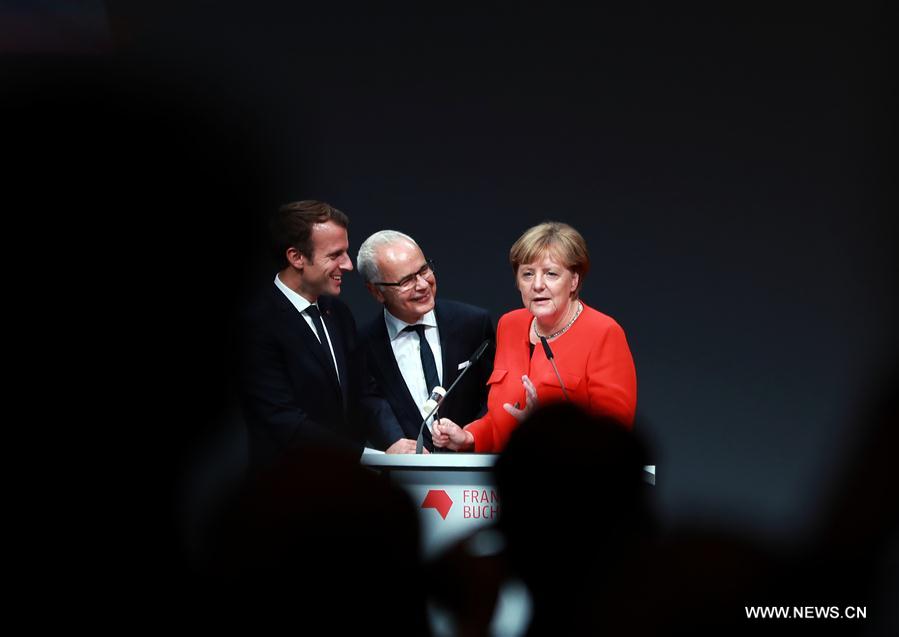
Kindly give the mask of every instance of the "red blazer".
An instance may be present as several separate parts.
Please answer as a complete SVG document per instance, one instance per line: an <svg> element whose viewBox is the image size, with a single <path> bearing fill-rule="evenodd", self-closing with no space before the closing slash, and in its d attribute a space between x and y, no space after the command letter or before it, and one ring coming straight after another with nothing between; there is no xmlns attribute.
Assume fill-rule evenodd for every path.
<svg viewBox="0 0 899 637"><path fill-rule="evenodd" d="M633 426L636 403L636 377L634 364L623 330L614 319L583 304L585 308L570 329L551 343L555 361L571 401L594 414L613 418L628 428ZM499 453L505 446L518 421L502 407L504 403L525 405L525 393L521 378L526 373L536 387L539 405L564 400L564 395L550 363L539 343L535 347L533 355L529 357L529 331L533 315L525 308L502 315L497 328L497 345L493 371L489 379L488 411L485 416L464 427L474 435L476 452Z"/></svg>

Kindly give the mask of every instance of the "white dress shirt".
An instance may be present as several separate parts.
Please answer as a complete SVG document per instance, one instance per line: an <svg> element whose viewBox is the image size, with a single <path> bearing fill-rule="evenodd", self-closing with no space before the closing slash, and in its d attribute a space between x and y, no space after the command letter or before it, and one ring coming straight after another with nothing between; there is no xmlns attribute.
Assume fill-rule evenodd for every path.
<svg viewBox="0 0 899 637"><path fill-rule="evenodd" d="M395 317L385 309L384 316L388 334L393 352L402 376L413 398L418 406L423 419L427 416L428 412L423 406L431 394L425 380L420 357L420 343L418 335L414 332L404 330L409 324ZM424 333L434 357L439 380L443 384L442 353L435 314L432 310L425 314L416 324L422 324L426 326Z"/></svg>
<svg viewBox="0 0 899 637"><path fill-rule="evenodd" d="M276 286L286 297L298 311L309 327L316 339L320 341L313 320L305 310L311 305L318 305L312 303L304 297L291 289L282 282L276 273L274 281ZM325 334L328 342L327 344L331 354L334 368L338 378L338 382L340 381L339 372L333 347L324 317L322 312L322 322Z"/></svg>

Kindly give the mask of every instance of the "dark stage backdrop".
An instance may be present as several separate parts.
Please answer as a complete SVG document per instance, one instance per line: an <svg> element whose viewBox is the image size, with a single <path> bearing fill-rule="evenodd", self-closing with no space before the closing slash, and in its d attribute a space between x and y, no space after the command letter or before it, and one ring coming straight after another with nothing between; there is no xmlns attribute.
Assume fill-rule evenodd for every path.
<svg viewBox="0 0 899 637"><path fill-rule="evenodd" d="M113 51L142 74L158 100L159 87L172 87L172 100L214 115L221 129L244 140L253 170L253 203L217 217L215 209L179 210L177 197L168 201L171 235L197 238L196 255L162 265L185 280L184 297L204 280L237 299L253 283L268 283L274 272L264 258L260 220L281 202L307 198L325 199L350 215L351 254L371 232L388 227L410 233L438 264L438 295L484 306L496 317L521 305L506 258L509 246L524 229L545 219L568 221L586 237L594 260L582 297L623 324L639 373L638 428L649 439L658 466L658 501L666 521L712 518L778 536L800 532L852 440L854 413L895 342L895 225L886 159L893 140L886 24L878 4L856 3L844 11L809 8L642 6L631 9L526 9L507 2L474 9L365 8L330 1L317 8L298 3L178 3L177 8L108 2ZM356 276L345 282L343 295L361 324L378 310ZM230 226L226 241L204 243L205 224ZM192 127L165 130L176 140L191 140ZM220 182L234 189L240 175L228 174Z"/></svg>
<svg viewBox="0 0 899 637"><path fill-rule="evenodd" d="M586 236L594 263L582 294L587 302L616 318L627 332L639 375L638 426L652 443L658 467L660 504L668 517L704 515L777 534L802 528L850 440L852 414L873 380L896 323L893 283L895 227L890 219L884 158L889 138L885 31L878 11L861 4L850 12L754 7L727 10L645 7L631 10L529 10L506 3L469 12L447 8L430 12L349 7L261 10L249 2L242 10L179 10L178 15L133 16L133 45L163 58L177 60L227 90L254 115L278 171L272 174L271 204L303 198L324 198L349 214L352 256L369 233L387 227L411 234L438 264L438 295L487 307L495 318L521 304L506 260L509 246L526 227L547 219L566 220ZM346 282L343 294L361 323L378 311L357 276Z"/></svg>
<svg viewBox="0 0 899 637"><path fill-rule="evenodd" d="M660 504L669 516L707 515L776 533L801 529L849 441L850 417L875 374L895 324L893 234L886 189L886 37L877 11L861 4L850 13L750 7L725 13L712 9L528 10L509 4L467 12L448 8L432 12L351 7L260 9L248 2L242 9L179 9L178 14L129 15L133 48L185 66L250 112L276 169L271 175L271 204L303 198L326 199L350 215L351 253L370 232L389 227L410 233L438 264L438 295L484 306L496 317L521 305L507 263L507 249L524 228L546 219L566 220L586 236L594 261L582 298L617 319L627 331L639 375L638 426L652 443L658 466ZM342 292L361 323L378 310L355 276ZM271 276L259 260L260 277Z"/></svg>

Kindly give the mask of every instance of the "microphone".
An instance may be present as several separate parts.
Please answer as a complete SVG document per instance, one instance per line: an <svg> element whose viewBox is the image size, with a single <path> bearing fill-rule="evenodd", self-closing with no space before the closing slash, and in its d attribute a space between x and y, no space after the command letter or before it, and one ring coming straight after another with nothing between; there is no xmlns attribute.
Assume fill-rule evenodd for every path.
<svg viewBox="0 0 899 637"><path fill-rule="evenodd" d="M545 336L539 336L542 345L547 359L549 360L559 381L565 400L571 402L565 387L554 360L554 355Z"/></svg>
<svg viewBox="0 0 899 637"><path fill-rule="evenodd" d="M442 386L435 386L431 394L422 407L429 413L431 413L439 407L443 400L447 392ZM433 435L433 421L427 423L429 430Z"/></svg>
<svg viewBox="0 0 899 637"><path fill-rule="evenodd" d="M432 403L432 399L434 404L421 424L416 444L416 454L421 454L423 447L423 430L428 421L457 384L481 357L488 347L490 343L490 339L485 339L469 359L462 372L442 395L439 399L434 397L436 392L444 388L438 386L433 389L431 395L424 405L426 410ZM432 427L429 426L429 430L433 434Z"/></svg>

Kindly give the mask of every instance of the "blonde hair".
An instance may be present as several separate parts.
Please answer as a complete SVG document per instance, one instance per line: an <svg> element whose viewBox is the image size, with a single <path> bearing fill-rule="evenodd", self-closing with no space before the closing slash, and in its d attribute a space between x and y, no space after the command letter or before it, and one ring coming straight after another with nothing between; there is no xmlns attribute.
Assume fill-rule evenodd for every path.
<svg viewBox="0 0 899 637"><path fill-rule="evenodd" d="M518 238L510 249L509 258L513 271L516 276L521 265L535 262L544 255L548 253L560 260L566 267L579 275L578 287L575 291L575 297L579 294L590 266L590 259L585 240L579 232L569 225L561 222L549 221L529 228Z"/></svg>

